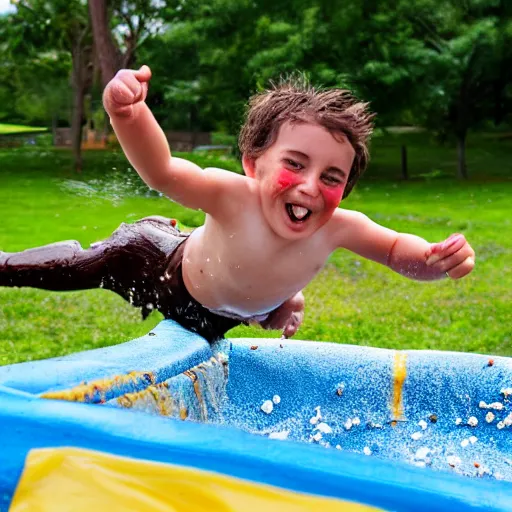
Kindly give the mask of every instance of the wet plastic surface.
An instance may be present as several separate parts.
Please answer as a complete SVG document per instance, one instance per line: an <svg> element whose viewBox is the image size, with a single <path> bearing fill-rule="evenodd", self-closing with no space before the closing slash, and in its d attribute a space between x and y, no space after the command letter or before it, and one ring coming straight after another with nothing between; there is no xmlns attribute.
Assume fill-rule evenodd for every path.
<svg viewBox="0 0 512 512"><path fill-rule="evenodd" d="M0 511L10 502L27 454L31 449L52 446L71 446L199 468L297 491L350 500L391 510L510 510L512 501L512 423L507 420L512 415L512 359L471 354L397 351L323 343L263 339L227 340L213 346L171 321L165 321L145 337L120 345L61 358L0 368L0 412L0 439L8 441L0 456ZM96 405L73 404L69 400L86 402ZM41 396L60 400L41 400Z"/></svg>

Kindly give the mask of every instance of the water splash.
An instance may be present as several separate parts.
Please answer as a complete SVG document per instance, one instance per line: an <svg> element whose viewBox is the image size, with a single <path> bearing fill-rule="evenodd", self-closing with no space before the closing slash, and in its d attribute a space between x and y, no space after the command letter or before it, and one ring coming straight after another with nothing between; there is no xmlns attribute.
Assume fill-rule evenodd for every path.
<svg viewBox="0 0 512 512"><path fill-rule="evenodd" d="M118 204L127 197L162 197L163 194L150 188L143 182L135 171L130 168L124 171L114 168L106 176L85 181L70 179L59 180L57 183L60 189L66 193L91 199L106 200Z"/></svg>
<svg viewBox="0 0 512 512"><path fill-rule="evenodd" d="M219 422L221 417L222 404L226 397L226 387L228 375L227 366L227 357L222 353L218 353L208 360L186 371L163 382L151 385L140 391L124 394L109 401L107 405L125 408L176 418L204 422Z"/></svg>

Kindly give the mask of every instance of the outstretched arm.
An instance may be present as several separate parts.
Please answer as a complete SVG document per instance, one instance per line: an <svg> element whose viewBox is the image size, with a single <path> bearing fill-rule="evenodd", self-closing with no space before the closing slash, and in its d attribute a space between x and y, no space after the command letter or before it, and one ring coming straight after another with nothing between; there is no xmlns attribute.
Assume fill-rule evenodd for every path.
<svg viewBox="0 0 512 512"><path fill-rule="evenodd" d="M397 232L380 226L361 213L341 209L336 212L337 234L338 246L348 249L362 256L385 265L404 276L417 280L434 280L446 277L457 279L464 277L473 270L475 259L475 253L462 234L453 234L443 242L435 243L430 243L418 236Z"/></svg>
<svg viewBox="0 0 512 512"><path fill-rule="evenodd" d="M410 278L420 280L433 280L448 277L455 279L463 278L474 269L475 253L462 234L453 234L444 241L431 244L416 236L399 233L395 242L390 252L387 264L392 269Z"/></svg>
<svg viewBox="0 0 512 512"><path fill-rule="evenodd" d="M172 156L165 134L159 125L145 102L151 73L149 67L143 66L138 70L120 70L106 88L103 95L104 106L110 118L111 123L125 155L144 181L152 188L161 192L185 206L196 209L200 208L214 216L230 202L222 201L222 195L234 186L242 187L248 180L234 173L218 169L204 170L192 162Z"/></svg>

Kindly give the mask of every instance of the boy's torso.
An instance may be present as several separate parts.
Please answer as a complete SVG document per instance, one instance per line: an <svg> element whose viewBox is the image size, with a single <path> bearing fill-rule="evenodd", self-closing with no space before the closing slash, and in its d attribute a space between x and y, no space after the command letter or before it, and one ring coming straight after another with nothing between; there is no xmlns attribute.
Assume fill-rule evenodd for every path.
<svg viewBox="0 0 512 512"><path fill-rule="evenodd" d="M297 241L287 241L277 236L264 219L257 200L246 197L243 204L234 215L221 222L207 215L205 224L192 233L185 248L183 260L183 275L185 284L190 294L204 306L213 311L220 311L247 318L273 310L306 286L320 270L331 252L335 249L329 222L311 236Z"/></svg>

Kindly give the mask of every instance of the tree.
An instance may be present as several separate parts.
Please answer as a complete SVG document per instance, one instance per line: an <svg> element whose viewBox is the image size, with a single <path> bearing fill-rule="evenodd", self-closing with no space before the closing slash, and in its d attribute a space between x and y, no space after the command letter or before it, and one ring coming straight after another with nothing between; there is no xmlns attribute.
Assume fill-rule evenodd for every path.
<svg viewBox="0 0 512 512"><path fill-rule="evenodd" d="M365 100L369 100L381 126L411 120L434 131L446 139L455 138L459 149L459 176L466 176L465 159L465 143L467 132L489 119L504 122L507 105L511 102L511 4L505 0L440 0L307 0L272 1L268 0L186 0L166 0L160 12L165 24L165 33L148 39L140 53L154 70L149 101L158 119L168 126L198 126L204 129L218 129L234 133L238 131L245 104L250 94L268 85L270 80L297 70L304 72L316 85L348 87Z"/></svg>
<svg viewBox="0 0 512 512"><path fill-rule="evenodd" d="M25 59L17 63L14 75L16 92L11 101L26 123L40 125L49 125L51 120L52 126L56 126L60 117L69 121L71 111L72 93L69 86L69 79L71 67L70 56L64 53L60 54L49 52L41 55L34 59Z"/></svg>
<svg viewBox="0 0 512 512"><path fill-rule="evenodd" d="M372 15L373 23L380 22L380 30L375 30L381 48L381 54L377 51L371 52L358 78L377 94L377 103L382 104L387 99L395 115L404 109L410 109L418 123L437 133L444 139L455 138L458 152L458 176L464 179L468 178L466 163L466 140L469 129L480 127L489 117L500 123L503 119L504 105L508 98L507 91L512 81L511 65L512 25L512 6L504 0L468 0L461 2L454 0L413 0L399 0L392 11L377 4L377 9ZM382 39L387 30L389 35Z"/></svg>
<svg viewBox="0 0 512 512"><path fill-rule="evenodd" d="M0 16L0 121L17 122L23 121L23 116L18 117L18 113L16 110L16 94L17 90L15 80L16 65L10 50L9 35L11 23L9 15Z"/></svg>
<svg viewBox="0 0 512 512"><path fill-rule="evenodd" d="M441 6L436 2L437 11L429 1L424 2L421 9L416 11L413 18L416 23L417 35L423 39L426 49L430 54L425 81L426 102L420 102L424 109L426 126L435 129L443 135L456 137L458 152L458 177L468 179L466 163L466 140L469 129L481 127L482 122L491 117L494 110L491 105L499 100L511 78L510 71L507 78L501 70L510 67L510 47L512 39L503 29L510 24L512 11L505 1L495 0L474 0L461 3L447 0Z"/></svg>
<svg viewBox="0 0 512 512"><path fill-rule="evenodd" d="M168 29L150 56L158 63L158 70L165 75L165 98L174 100L180 99L182 103L187 102L200 113L199 123L203 126L216 127L233 133L238 131L245 104L250 94L282 75L298 70L306 71L316 81L320 81L326 85L334 85L344 81L347 72L339 67L338 51L332 52L324 51L328 46L329 29L333 12L341 6L340 2L333 3L326 0L310 2L295 0L287 3L281 2L241 0L213 0L207 3L192 0L180 4L180 9L168 5L161 13ZM167 66L163 65L163 52ZM337 34L333 40L339 41Z"/></svg>
<svg viewBox="0 0 512 512"><path fill-rule="evenodd" d="M156 31L158 25L158 5L152 0L112 0L108 2L104 0L89 0L88 4L98 65L100 73L102 91L119 69L132 67L135 57L135 52L152 31ZM103 126L103 134L105 138L109 129L109 125L106 121ZM101 116L105 119L105 113Z"/></svg>
<svg viewBox="0 0 512 512"><path fill-rule="evenodd" d="M65 52L71 55L72 66L71 75L71 81L73 92L73 102L71 128L72 134L72 145L75 171L81 172L82 166L81 146L82 134L82 123L84 111L84 97L91 84L92 74L92 45L89 22L86 5L80 0L20 0L16 2L17 12L11 15L13 24L10 39L13 52L30 56L35 58L45 52Z"/></svg>
<svg viewBox="0 0 512 512"><path fill-rule="evenodd" d="M153 28L154 31L158 25L158 6L153 0L112 0L108 2L104 0L89 0L88 4L92 25L93 34L100 67L103 87L110 81L119 69L130 67L133 63L137 49L147 37Z"/></svg>

